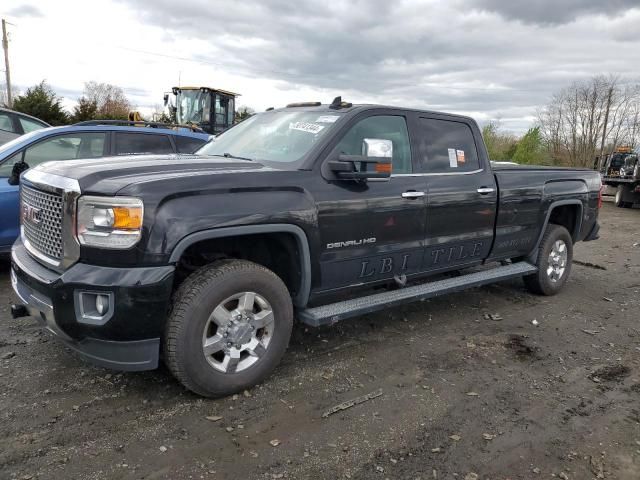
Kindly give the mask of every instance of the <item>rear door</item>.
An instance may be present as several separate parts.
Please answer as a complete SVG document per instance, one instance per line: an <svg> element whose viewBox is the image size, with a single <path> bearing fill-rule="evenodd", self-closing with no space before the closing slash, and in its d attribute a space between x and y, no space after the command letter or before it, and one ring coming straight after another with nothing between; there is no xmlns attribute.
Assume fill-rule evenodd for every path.
<svg viewBox="0 0 640 480"><path fill-rule="evenodd" d="M474 122L469 122L462 118L439 115L416 115L412 130L415 146L417 168L427 181L427 220L425 240L425 254L422 267L425 272L434 272L477 264L488 257L492 245L497 204L497 190L494 177L489 167L479 131Z"/></svg>

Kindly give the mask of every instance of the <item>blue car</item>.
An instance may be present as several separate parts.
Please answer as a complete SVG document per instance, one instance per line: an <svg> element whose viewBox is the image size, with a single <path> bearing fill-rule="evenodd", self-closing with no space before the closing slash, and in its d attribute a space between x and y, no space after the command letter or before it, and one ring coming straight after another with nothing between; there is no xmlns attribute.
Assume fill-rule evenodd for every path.
<svg viewBox="0 0 640 480"><path fill-rule="evenodd" d="M14 185L17 173L47 161L76 159L137 154L159 154L192 153L212 138L209 134L182 129L157 128L132 126L108 125L89 122L85 125L46 128L28 133L0 146L0 254L9 252L14 241L19 236L19 186Z"/></svg>

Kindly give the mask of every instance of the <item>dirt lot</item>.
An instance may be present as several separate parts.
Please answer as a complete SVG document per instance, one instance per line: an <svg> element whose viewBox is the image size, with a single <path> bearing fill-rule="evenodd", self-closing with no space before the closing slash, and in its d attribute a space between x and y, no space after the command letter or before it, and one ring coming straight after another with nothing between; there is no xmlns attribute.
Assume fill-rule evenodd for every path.
<svg viewBox="0 0 640 480"><path fill-rule="evenodd" d="M330 328L314 330L298 327L284 363L266 384L233 398L202 400L186 392L164 371L124 374L89 367L35 326L33 319L10 320L9 309L11 298L7 265L0 266L0 479L100 479L104 478L143 479L276 479L522 479L545 478L576 479L640 479L640 210L615 209L610 203L603 209L601 241L577 245L572 277L564 292L556 297L537 297L525 292L521 281L507 282L345 322ZM382 395L324 418L322 414L336 404L381 390Z"/></svg>

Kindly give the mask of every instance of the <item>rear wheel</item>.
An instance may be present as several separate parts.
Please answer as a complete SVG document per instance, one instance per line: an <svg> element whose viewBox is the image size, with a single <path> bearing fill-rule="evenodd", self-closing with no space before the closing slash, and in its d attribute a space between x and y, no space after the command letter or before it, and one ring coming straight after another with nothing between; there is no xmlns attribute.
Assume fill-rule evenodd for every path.
<svg viewBox="0 0 640 480"><path fill-rule="evenodd" d="M624 185L618 185L616 191L614 202L617 207L622 208L628 208L632 206L632 203L625 201L626 194Z"/></svg>
<svg viewBox="0 0 640 480"><path fill-rule="evenodd" d="M545 295L554 295L560 291L569 277L572 263L573 249L573 242L569 233L565 227L553 224L549 224L544 234L539 248L537 262L538 272L532 275L524 277L524 282L528 289L534 293Z"/></svg>
<svg viewBox="0 0 640 480"><path fill-rule="evenodd" d="M292 330L293 310L290 295L282 280L268 269L249 261L231 260L217 263L203 268L191 275L176 292L173 307L167 322L165 345L166 362L173 375L188 389L200 395L210 397L228 395L251 387L262 381L274 370L286 350Z"/></svg>

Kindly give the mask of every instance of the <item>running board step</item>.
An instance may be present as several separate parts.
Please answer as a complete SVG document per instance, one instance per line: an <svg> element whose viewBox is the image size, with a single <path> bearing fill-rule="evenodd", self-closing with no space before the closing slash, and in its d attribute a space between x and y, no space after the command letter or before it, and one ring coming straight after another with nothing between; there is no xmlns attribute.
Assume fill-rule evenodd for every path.
<svg viewBox="0 0 640 480"><path fill-rule="evenodd" d="M298 319L308 325L316 327L323 325L332 324L344 319L411 302L418 301L487 284L531 274L537 272L537 267L525 262L520 262L454 277L391 291L306 309L298 312Z"/></svg>

